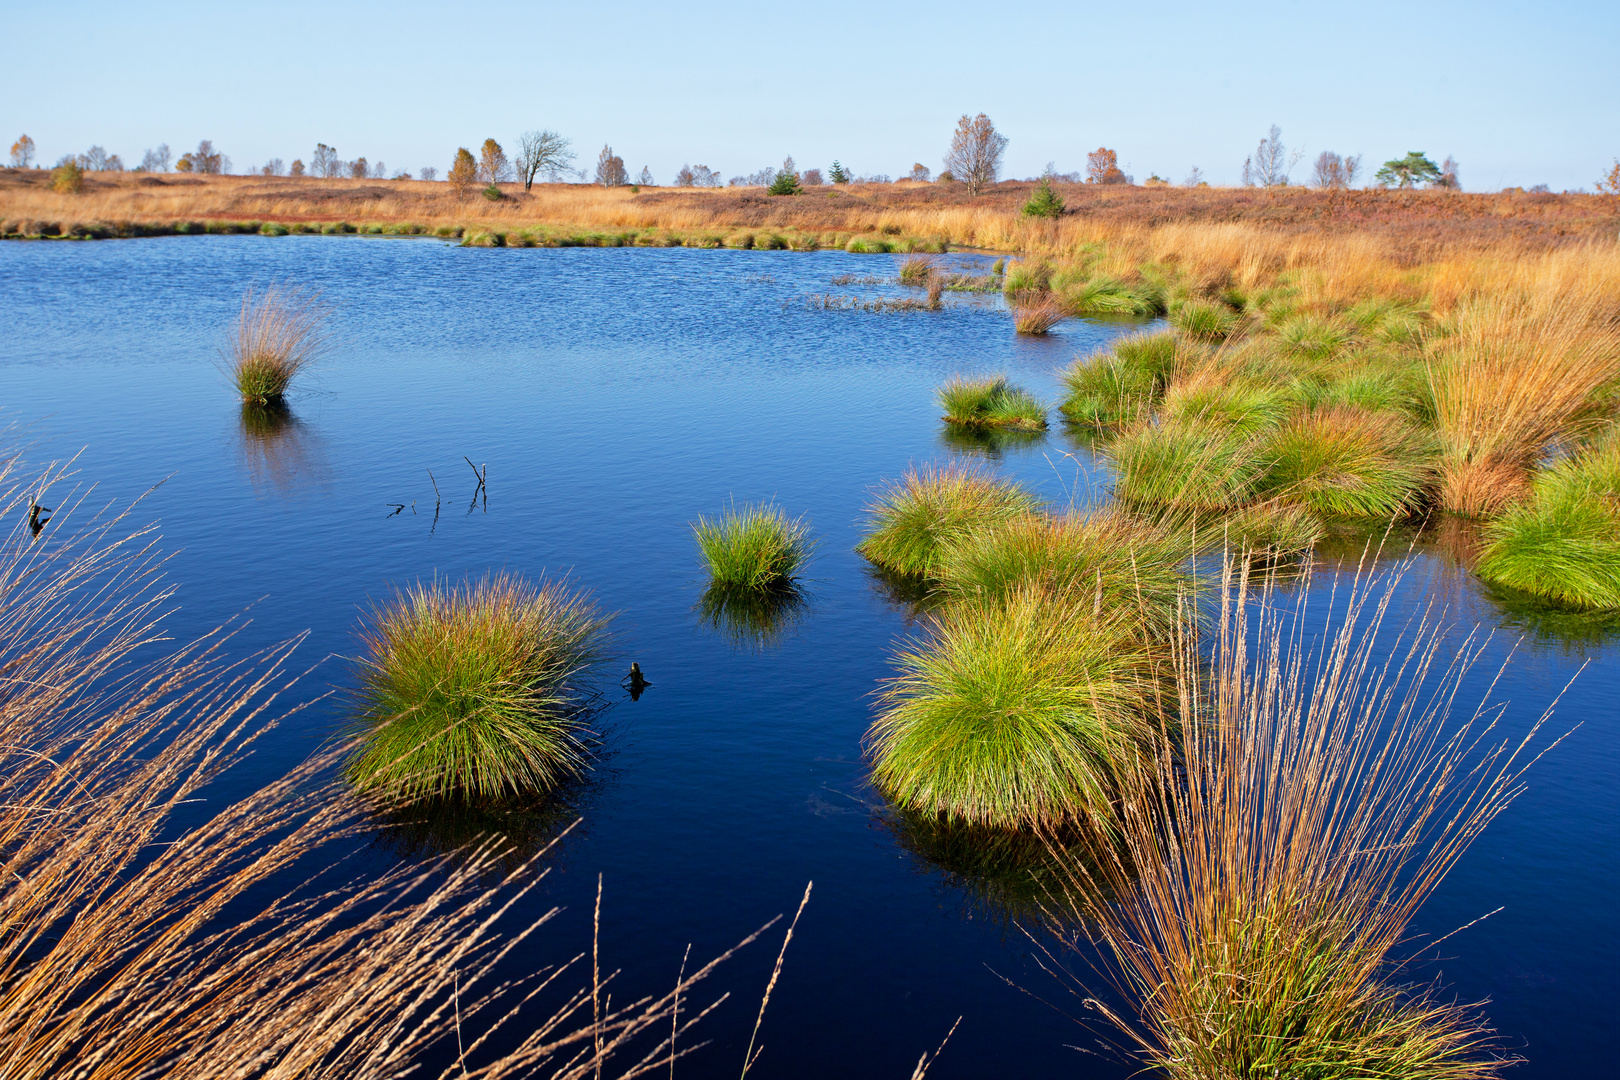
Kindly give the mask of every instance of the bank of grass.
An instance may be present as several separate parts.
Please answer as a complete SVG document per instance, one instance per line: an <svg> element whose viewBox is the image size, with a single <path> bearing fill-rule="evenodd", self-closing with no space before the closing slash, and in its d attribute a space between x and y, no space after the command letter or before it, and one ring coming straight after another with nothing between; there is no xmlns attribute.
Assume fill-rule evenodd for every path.
<svg viewBox="0 0 1620 1080"><path fill-rule="evenodd" d="M792 590L813 553L815 544L808 525L802 518L793 519L773 503L732 505L714 518L700 517L691 526L701 556L709 572L711 586L729 592L762 594Z"/></svg>
<svg viewBox="0 0 1620 1080"><path fill-rule="evenodd" d="M1457 722L1447 714L1461 681L1485 650L1474 640L1457 653L1441 624L1410 628L1391 644L1379 625L1393 582L1358 581L1331 601L1330 633L1307 641L1296 629L1315 601L1302 589L1291 604L1272 591L1246 592L1240 568L1228 563L1212 655L1189 643L1176 654L1183 752L1156 757L1136 781L1150 796L1122 800L1116 828L1121 854L1104 845L1095 864L1070 863L1077 878L1112 892L1117 902L1072 914L1086 928L1064 942L1089 954L1100 944L1112 964L1102 969L1127 1008L1100 1007L1100 1016L1135 1049L1143 1069L1176 1080L1240 1077L1428 1077L1437 1080L1481 1080L1499 1075L1507 1064L1477 1008L1448 1001L1437 986L1410 985L1406 971L1414 916L1477 836L1523 788L1524 742L1489 742L1487 708ZM1384 665L1390 654L1408 658L1395 672Z"/></svg>
<svg viewBox="0 0 1620 1080"><path fill-rule="evenodd" d="M1591 448L1537 475L1530 497L1485 526L1485 546L1474 569L1489 582L1572 607L1605 611L1620 610L1620 438L1612 430Z"/></svg>
<svg viewBox="0 0 1620 1080"><path fill-rule="evenodd" d="M250 287L243 296L239 315L222 354L223 366L244 403L262 406L278 405L296 377L318 359L329 342L330 309L317 293L281 285L272 285L259 292Z"/></svg>
<svg viewBox="0 0 1620 1080"><path fill-rule="evenodd" d="M998 427L1032 431L1042 430L1047 427L1046 409L1033 395L1023 388L1010 383L1003 374L981 378L954 377L936 389L936 395L944 414L942 419L948 423L971 428Z"/></svg>
<svg viewBox="0 0 1620 1080"><path fill-rule="evenodd" d="M880 712L867 737L875 784L902 808L967 823L1002 828L1039 827L1108 816L1120 774L1132 772L1157 730L1150 718L1160 690L1153 676L1151 651L1115 611L1097 614L1077 597L1019 588L994 603L950 603L930 616L924 639L903 650L896 660L899 673L884 687Z"/></svg>
<svg viewBox="0 0 1620 1080"><path fill-rule="evenodd" d="M361 636L363 647L354 733L359 741L346 766L347 777L360 790L406 800L440 797L491 798L548 791L582 774L588 759L589 680L593 667L605 658L607 621L586 597L570 593L561 582L536 585L502 573L455 586L435 581L403 589L374 609Z"/></svg>
<svg viewBox="0 0 1620 1080"><path fill-rule="evenodd" d="M964 465L932 466L909 470L901 479L887 483L867 506L868 530L856 550L868 560L890 572L916 578L935 578L943 544L972 530L1010 520L1040 509L1039 500L1015 483L994 478L982 470Z"/></svg>

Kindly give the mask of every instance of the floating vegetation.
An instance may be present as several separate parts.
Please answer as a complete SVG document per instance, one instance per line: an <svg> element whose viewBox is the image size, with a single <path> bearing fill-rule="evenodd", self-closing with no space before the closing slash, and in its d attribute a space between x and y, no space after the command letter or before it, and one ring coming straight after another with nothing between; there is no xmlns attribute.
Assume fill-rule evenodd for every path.
<svg viewBox="0 0 1620 1080"><path fill-rule="evenodd" d="M772 504L747 504L740 508L733 505L713 520L702 516L691 526L714 587L734 592L762 594L792 589L816 546L804 519L789 519L784 511Z"/></svg>
<svg viewBox="0 0 1620 1080"><path fill-rule="evenodd" d="M270 405L281 401L297 374L318 360L329 341L329 307L321 301L319 294L292 287L272 285L260 293L249 288L244 294L237 323L223 352L223 365L245 404Z"/></svg>
<svg viewBox="0 0 1620 1080"><path fill-rule="evenodd" d="M874 313L892 313L937 310L937 301L907 297L893 298L863 298L849 295L816 294L805 297L804 303L806 310L850 310Z"/></svg>
<svg viewBox="0 0 1620 1080"><path fill-rule="evenodd" d="M998 480L975 468L957 466L931 467L910 470L898 481L890 482L868 506L869 531L856 550L868 560L892 572L919 578L934 578L943 544L968 531L1015 518L1039 510L1040 501L1013 482Z"/></svg>
<svg viewBox="0 0 1620 1080"><path fill-rule="evenodd" d="M1011 384L1002 374L978 379L955 376L936 390L936 396L944 412L943 420L950 424L973 428L1000 427L1036 431L1047 427L1046 408L1029 391Z"/></svg>
<svg viewBox="0 0 1620 1080"><path fill-rule="evenodd" d="M593 697L585 683L605 655L607 619L585 597L572 594L558 581L535 586L505 573L451 587L437 581L403 590L373 610L361 637L366 653L359 668L358 716L353 726L360 741L345 770L356 787L408 800L433 797L500 797L548 791L581 774L586 766Z"/></svg>

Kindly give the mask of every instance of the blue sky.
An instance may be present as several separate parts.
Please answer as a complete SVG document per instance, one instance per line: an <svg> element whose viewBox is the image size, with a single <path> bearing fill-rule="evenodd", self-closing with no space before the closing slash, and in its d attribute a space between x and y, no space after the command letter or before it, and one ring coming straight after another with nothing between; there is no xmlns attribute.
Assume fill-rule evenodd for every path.
<svg viewBox="0 0 1620 1080"><path fill-rule="evenodd" d="M5 16L10 47L0 74L0 146L28 132L45 162L99 143L131 164L161 141L178 153L210 137L240 171L273 157L307 159L317 140L396 168L447 167L456 148L493 136L510 148L524 129L550 126L572 138L584 166L609 142L634 173L647 164L662 183L684 162L707 164L729 177L795 157L801 168L841 160L859 173L902 174L917 160L936 170L958 115L986 111L1009 139L1006 174L1032 176L1053 160L1061 171L1081 169L1087 151L1106 144L1139 180L1154 172L1178 181L1196 164L1215 183L1236 181L1243 160L1273 122L1305 154L1296 181L1320 149L1361 154L1371 164L1415 150L1459 159L1464 188L1487 191L1510 185L1587 188L1620 152L1620 2L1467 3L991 4L930 3L700 4L397 3L18 3Z"/></svg>

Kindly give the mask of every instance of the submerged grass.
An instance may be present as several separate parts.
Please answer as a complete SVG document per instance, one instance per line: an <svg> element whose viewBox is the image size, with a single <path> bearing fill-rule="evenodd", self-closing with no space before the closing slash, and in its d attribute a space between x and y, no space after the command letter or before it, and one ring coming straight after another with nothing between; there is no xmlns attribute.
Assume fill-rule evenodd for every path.
<svg viewBox="0 0 1620 1080"><path fill-rule="evenodd" d="M702 557L709 570L712 586L725 590L748 593L763 593L791 589L813 553L815 543L804 519L790 519L782 509L772 504L747 504L739 508L733 505L713 519L701 517L691 526Z"/></svg>
<svg viewBox="0 0 1620 1080"><path fill-rule="evenodd" d="M604 656L606 623L589 600L552 581L537 587L504 573L452 587L436 582L405 589L375 609L361 637L367 651L360 670L359 713L354 730L360 740L347 765L347 776L359 789L409 800L436 797L495 797L547 791L581 774L587 762L589 699L583 681Z"/></svg>
<svg viewBox="0 0 1620 1080"><path fill-rule="evenodd" d="M224 367L245 403L268 405L280 402L298 373L317 361L330 339L328 329L330 310L318 294L293 287L272 285L260 293L248 288L244 295L237 323L223 353Z"/></svg>
<svg viewBox="0 0 1620 1080"><path fill-rule="evenodd" d="M936 396L944 412L943 418L947 423L969 427L1002 427L1033 431L1047 428L1046 408L1025 389L1011 384L1004 375L979 378L954 377L937 389Z"/></svg>
<svg viewBox="0 0 1620 1080"><path fill-rule="evenodd" d="M971 530L1007 521L1040 509L1038 500L1015 483L999 480L977 469L957 466L913 468L898 481L889 483L868 506L869 531L856 550L870 561L894 573L921 578L936 576L942 545Z"/></svg>

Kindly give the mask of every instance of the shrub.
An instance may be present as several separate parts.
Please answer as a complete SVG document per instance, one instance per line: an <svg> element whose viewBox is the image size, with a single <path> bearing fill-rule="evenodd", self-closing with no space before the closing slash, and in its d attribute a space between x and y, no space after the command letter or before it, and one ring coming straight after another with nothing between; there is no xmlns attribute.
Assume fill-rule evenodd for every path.
<svg viewBox="0 0 1620 1080"><path fill-rule="evenodd" d="M1025 590L1056 598L1068 597L1081 609L1089 609L1093 616L1129 612L1143 630L1156 640L1167 640L1176 630L1179 600L1189 584L1181 566L1193 553L1187 539L1128 514L1106 510L1083 516L1024 515L955 536L941 545L936 571L943 596L962 601L998 602Z"/></svg>
<svg viewBox="0 0 1620 1080"><path fill-rule="evenodd" d="M330 311L317 294L283 286L271 286L260 294L249 288L244 295L236 327L222 354L223 366L245 403L268 405L281 401L295 376L318 359L329 341L328 326Z"/></svg>
<svg viewBox="0 0 1620 1080"><path fill-rule="evenodd" d="M714 520L701 517L691 526L700 552L709 569L712 585L726 589L754 592L780 591L792 586L808 560L815 546L808 527L802 519L789 519L784 511L772 504L730 506Z"/></svg>
<svg viewBox="0 0 1620 1080"><path fill-rule="evenodd" d="M1021 209L1022 216L1056 219L1064 212L1065 204L1052 187L1049 177L1043 177L1037 187Z"/></svg>
<svg viewBox="0 0 1620 1080"><path fill-rule="evenodd" d="M901 480L889 483L868 507L869 532L855 550L868 560L895 573L924 578L935 576L941 545L965 532L1014 518L1038 510L1039 502L1015 483L995 479L975 469L951 466L910 470Z"/></svg>
<svg viewBox="0 0 1620 1080"><path fill-rule="evenodd" d="M975 824L1005 828L1050 826L1109 812L1119 776L1133 772L1156 727L1148 718L1156 699L1147 647L1112 615L1094 616L1089 602L1079 606L1021 590L997 605L953 604L931 617L924 638L897 657L898 674L882 690L881 711L867 736L874 781L900 808Z"/></svg>
<svg viewBox="0 0 1620 1080"><path fill-rule="evenodd" d="M67 160L53 170L51 176L53 190L59 193L68 194L76 194L82 191L84 182L83 171L79 165L73 160Z"/></svg>
<svg viewBox="0 0 1620 1080"><path fill-rule="evenodd" d="M1559 463L1535 477L1531 499L1513 507L1485 528L1486 546L1475 568L1480 577L1490 582L1577 608L1620 610L1620 436L1612 434L1585 455Z"/></svg>
<svg viewBox="0 0 1620 1080"><path fill-rule="evenodd" d="M1170 319L1173 325L1190 337L1208 341L1221 341L1235 333L1240 323L1238 314L1223 305L1199 301L1189 301L1176 306L1170 313Z"/></svg>
<svg viewBox="0 0 1620 1080"><path fill-rule="evenodd" d="M943 419L948 423L972 427L1007 427L1028 430L1041 430L1047 427L1046 408L1025 389L1010 384L1005 376L999 375L982 379L952 378L936 390L937 398L945 413Z"/></svg>
<svg viewBox="0 0 1620 1080"><path fill-rule="evenodd" d="M1137 335L1117 341L1110 351L1073 363L1060 375L1067 394L1060 408L1067 418L1077 423L1112 425L1136 421L1156 407L1176 368L1177 344L1174 334L1159 333L1150 335Z"/></svg>
<svg viewBox="0 0 1620 1080"><path fill-rule="evenodd" d="M496 183L491 183L482 190L483 197L491 201L499 201L506 198L505 194Z"/></svg>
<svg viewBox="0 0 1620 1080"><path fill-rule="evenodd" d="M581 773L586 765L588 698L581 682L604 656L606 620L588 600L551 581L536 588L518 578L500 574L456 587L418 584L375 609L361 637L367 652L359 674L359 712L354 728L361 740L346 768L355 786L401 798L499 796L549 790Z"/></svg>
<svg viewBox="0 0 1620 1080"><path fill-rule="evenodd" d="M1125 433L1107 448L1116 473L1116 494L1121 498L1148 505L1208 509L1234 508L1249 502L1265 468L1251 441L1213 427L1168 423L1144 424Z"/></svg>
<svg viewBox="0 0 1620 1080"><path fill-rule="evenodd" d="M1303 414L1267 438L1262 453L1270 468L1260 488L1284 501L1301 504L1325 515L1386 518L1411 514L1420 508L1426 488L1432 483L1432 449L1426 440L1398 417L1342 406Z"/></svg>

